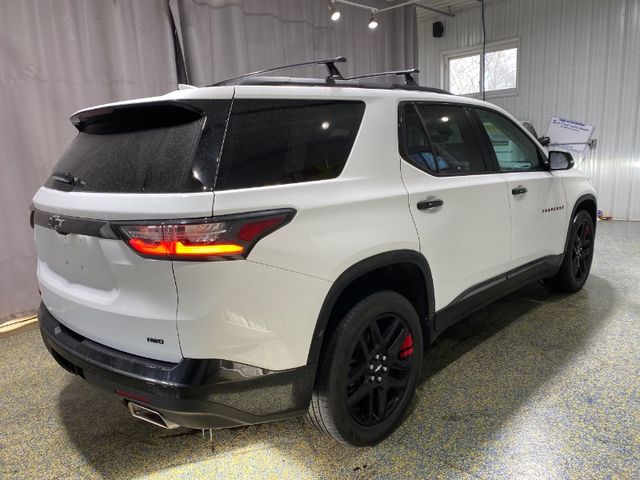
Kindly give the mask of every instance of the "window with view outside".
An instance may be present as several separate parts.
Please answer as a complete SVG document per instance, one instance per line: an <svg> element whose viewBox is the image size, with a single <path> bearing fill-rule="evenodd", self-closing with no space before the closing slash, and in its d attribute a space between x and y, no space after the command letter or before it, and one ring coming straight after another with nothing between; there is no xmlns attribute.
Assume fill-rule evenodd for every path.
<svg viewBox="0 0 640 480"><path fill-rule="evenodd" d="M515 125L510 120L503 116L492 111L481 109L476 109L477 114L485 129L492 146L501 171L521 171L538 170L540 165L540 159L538 151L533 142Z"/></svg>
<svg viewBox="0 0 640 480"><path fill-rule="evenodd" d="M449 90L454 94L460 95L478 93L480 90L480 55L466 56L468 57L455 58L449 59Z"/></svg>
<svg viewBox="0 0 640 480"><path fill-rule="evenodd" d="M452 55L447 58L448 76L448 88L453 94L464 95L473 95L481 92L481 47L476 51L472 51L463 56L457 55ZM510 90L517 88L517 60L518 50L516 46L503 49L488 51L485 57L485 64L484 83L486 92Z"/></svg>

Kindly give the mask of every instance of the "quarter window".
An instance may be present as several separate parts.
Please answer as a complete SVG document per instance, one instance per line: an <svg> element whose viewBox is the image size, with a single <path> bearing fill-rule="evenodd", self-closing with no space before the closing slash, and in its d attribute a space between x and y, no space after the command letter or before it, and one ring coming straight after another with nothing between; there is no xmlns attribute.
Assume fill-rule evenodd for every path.
<svg viewBox="0 0 640 480"><path fill-rule="evenodd" d="M417 167L427 172L437 175L449 175L484 172L486 169L480 149L470 121L464 107L421 104L404 104L404 158Z"/></svg>
<svg viewBox="0 0 640 480"><path fill-rule="evenodd" d="M234 101L224 143L216 186L216 190L246 188L295 183L334 178L340 174L349 156L364 114L365 104L359 101L341 101L240 99Z"/></svg>
<svg viewBox="0 0 640 480"><path fill-rule="evenodd" d="M498 113L482 109L477 109L476 111L485 129L493 149L501 171L523 171L538 170L540 167L540 158L538 150L534 143L529 139L525 133L510 120Z"/></svg>

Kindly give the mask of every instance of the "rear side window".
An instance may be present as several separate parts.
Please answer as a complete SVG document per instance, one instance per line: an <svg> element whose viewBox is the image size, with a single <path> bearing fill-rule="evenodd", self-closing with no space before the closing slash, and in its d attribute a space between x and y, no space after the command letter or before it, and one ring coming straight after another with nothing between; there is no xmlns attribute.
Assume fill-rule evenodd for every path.
<svg viewBox="0 0 640 480"><path fill-rule="evenodd" d="M56 165L51 176L46 183L46 187L67 191L81 191L111 193L166 193L203 191L210 188L213 180L204 167L216 162L230 105L230 100L207 101L205 110L187 104L155 104L139 105L93 111L78 119L79 132ZM208 148L206 154L199 149L200 140L205 137Z"/></svg>
<svg viewBox="0 0 640 480"><path fill-rule="evenodd" d="M435 175L449 175L479 173L487 171L479 144L466 111L463 107L446 105L414 104L403 104L404 143L403 150L403 157L418 168Z"/></svg>
<svg viewBox="0 0 640 480"><path fill-rule="evenodd" d="M295 183L335 178L340 174L349 156L364 114L365 104L359 101L273 100L242 99L234 101L225 139L215 189L219 190L236 189Z"/></svg>

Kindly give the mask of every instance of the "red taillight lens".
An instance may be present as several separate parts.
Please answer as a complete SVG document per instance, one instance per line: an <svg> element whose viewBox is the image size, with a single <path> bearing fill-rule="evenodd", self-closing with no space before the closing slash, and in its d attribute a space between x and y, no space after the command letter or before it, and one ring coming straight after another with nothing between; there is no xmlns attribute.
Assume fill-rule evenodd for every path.
<svg viewBox="0 0 640 480"><path fill-rule="evenodd" d="M196 221L190 220L165 222L154 224L119 225L115 227L129 246L142 256L153 258L181 260L208 260L245 258L257 241L287 223L295 212L291 210L279 210L279 211L254 214L243 216L232 216L206 219Z"/></svg>

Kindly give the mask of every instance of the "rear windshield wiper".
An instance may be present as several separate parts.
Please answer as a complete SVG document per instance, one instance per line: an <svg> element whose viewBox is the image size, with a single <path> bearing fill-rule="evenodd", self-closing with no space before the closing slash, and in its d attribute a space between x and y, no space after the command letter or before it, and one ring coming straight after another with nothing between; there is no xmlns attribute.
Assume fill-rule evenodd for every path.
<svg viewBox="0 0 640 480"><path fill-rule="evenodd" d="M70 173L55 173L51 176L53 180L72 186L77 186L82 187L86 186L86 183L78 178L79 177L75 177Z"/></svg>

